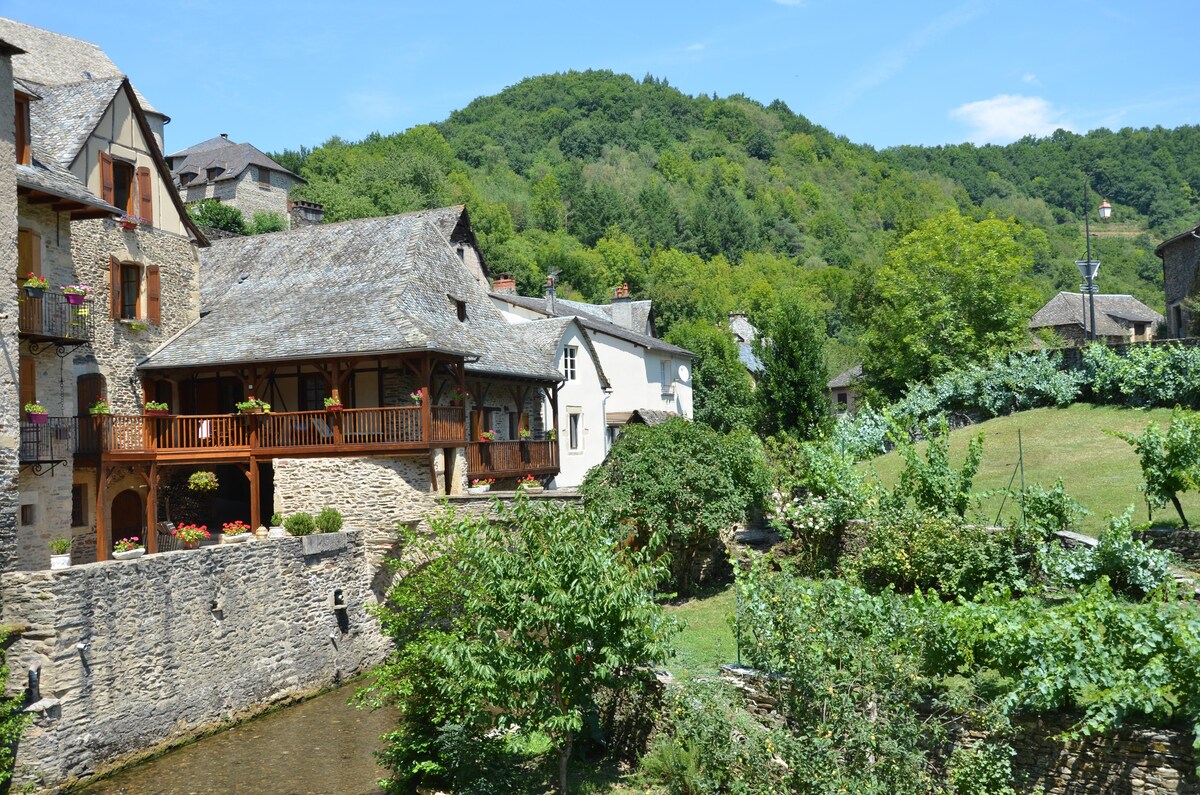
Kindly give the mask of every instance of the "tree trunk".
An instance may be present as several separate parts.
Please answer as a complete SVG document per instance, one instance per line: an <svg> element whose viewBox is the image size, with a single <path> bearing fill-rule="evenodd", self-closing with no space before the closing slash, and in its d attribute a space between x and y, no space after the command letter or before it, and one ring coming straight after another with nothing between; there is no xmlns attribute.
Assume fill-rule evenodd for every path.
<svg viewBox="0 0 1200 795"><path fill-rule="evenodd" d="M1189 524L1176 494L1172 494L1171 499L1172 502L1179 515L1185 529L1189 529Z"/></svg>
<svg viewBox="0 0 1200 795"><path fill-rule="evenodd" d="M568 763L573 744L573 733L568 733L563 746L560 750L559 773L559 791L560 795L568 795Z"/></svg>

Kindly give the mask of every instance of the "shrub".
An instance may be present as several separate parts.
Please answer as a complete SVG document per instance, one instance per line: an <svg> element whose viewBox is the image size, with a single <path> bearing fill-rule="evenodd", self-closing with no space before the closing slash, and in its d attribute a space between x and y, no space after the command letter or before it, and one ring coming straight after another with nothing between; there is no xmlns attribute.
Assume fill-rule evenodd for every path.
<svg viewBox="0 0 1200 795"><path fill-rule="evenodd" d="M271 515L270 520L270 527L282 527L284 520L283 514L279 512L276 512Z"/></svg>
<svg viewBox="0 0 1200 795"><path fill-rule="evenodd" d="M338 532L342 529L343 523L343 516L338 510L327 507L321 510L315 518L315 525L318 532L323 533L333 533Z"/></svg>
<svg viewBox="0 0 1200 795"><path fill-rule="evenodd" d="M1093 397L1098 402L1120 405L1173 407L1179 405L1200 409L1200 383L1193 375L1200 367L1200 348L1179 345L1131 346L1123 356L1104 345L1092 344L1083 350L1083 372Z"/></svg>
<svg viewBox="0 0 1200 795"><path fill-rule="evenodd" d="M248 230L250 234L259 234L282 231L288 229L288 221L280 214L276 212L265 212L259 211L253 213L252 220Z"/></svg>
<svg viewBox="0 0 1200 795"><path fill-rule="evenodd" d="M219 229L236 234L245 235L249 231L242 212L236 207L221 202L215 199L204 199L188 206L188 212L196 223L202 226Z"/></svg>
<svg viewBox="0 0 1200 795"><path fill-rule="evenodd" d="M982 458L983 434L971 440L962 464L957 470L952 469L949 460L950 436L946 421L941 418L936 434L929 438L924 461L913 445L901 439L896 439L905 465L900 476L899 491L912 499L919 508L936 512L952 512L960 517L964 516L969 505L971 488Z"/></svg>
<svg viewBox="0 0 1200 795"><path fill-rule="evenodd" d="M0 692L0 791L7 791L7 784L11 779L14 767L15 757L14 751L21 734L33 717L22 713L23 699L20 694L7 699ZM8 669L5 663L5 642L9 635L8 627L0 626L0 682L8 682Z"/></svg>
<svg viewBox="0 0 1200 795"><path fill-rule="evenodd" d="M297 536L304 536L314 533L316 529L316 525L313 516L310 514L301 512L290 516L284 521L284 526L290 535Z"/></svg>
<svg viewBox="0 0 1200 795"><path fill-rule="evenodd" d="M1169 501L1173 504L1184 526L1189 524L1178 498L1179 493L1200 487L1200 420L1186 416L1177 408L1165 435L1156 423L1151 423L1138 435L1119 432L1111 433L1133 446L1138 453L1144 480L1140 488L1146 496L1148 507L1161 508Z"/></svg>
<svg viewBox="0 0 1200 795"><path fill-rule="evenodd" d="M1113 591L1137 598L1142 598L1173 580L1170 569L1175 556L1167 551L1157 550L1133 538L1131 526L1132 505L1123 515L1110 518L1108 526L1101 534L1097 546L1093 548L1064 549L1053 546L1048 547L1043 555L1043 568L1050 581L1061 587L1078 588L1098 582L1102 577L1107 578Z"/></svg>

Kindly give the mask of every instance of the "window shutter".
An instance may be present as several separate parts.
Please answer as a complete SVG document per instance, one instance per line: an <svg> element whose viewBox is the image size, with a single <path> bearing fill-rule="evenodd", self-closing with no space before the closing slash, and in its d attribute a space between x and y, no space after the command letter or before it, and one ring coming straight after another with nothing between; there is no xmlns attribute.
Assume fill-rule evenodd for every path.
<svg viewBox="0 0 1200 795"><path fill-rule="evenodd" d="M27 165L31 164L30 135L30 117L28 100L22 96L17 96L15 107L15 137L16 163Z"/></svg>
<svg viewBox="0 0 1200 795"><path fill-rule="evenodd" d="M530 427L529 422L529 414L526 412L520 412L518 416L518 431L523 430L528 431Z"/></svg>
<svg viewBox="0 0 1200 795"><path fill-rule="evenodd" d="M137 181L139 200L139 216L144 224L153 226L153 199L151 173L149 167L138 167L137 172Z"/></svg>
<svg viewBox="0 0 1200 795"><path fill-rule="evenodd" d="M158 265L147 265L146 270L147 314L147 321L156 325L161 323L160 296L160 269Z"/></svg>
<svg viewBox="0 0 1200 795"><path fill-rule="evenodd" d="M112 319L116 320L121 318L121 265L119 260L114 256L110 256L110 310Z"/></svg>
<svg viewBox="0 0 1200 795"><path fill-rule="evenodd" d="M20 228L18 232L18 267L17 272L18 284L22 284L28 278L30 273L41 277L41 254L40 235L30 229Z"/></svg>
<svg viewBox="0 0 1200 795"><path fill-rule="evenodd" d="M114 202L114 190L113 161L111 156L107 152L101 151L99 154L100 178L101 186L101 196L102 200L111 204Z"/></svg>
<svg viewBox="0 0 1200 795"><path fill-rule="evenodd" d="M25 417L24 407L27 403L36 401L37 397L36 380L36 363L32 357L21 356L19 360L19 390L21 406L21 416Z"/></svg>

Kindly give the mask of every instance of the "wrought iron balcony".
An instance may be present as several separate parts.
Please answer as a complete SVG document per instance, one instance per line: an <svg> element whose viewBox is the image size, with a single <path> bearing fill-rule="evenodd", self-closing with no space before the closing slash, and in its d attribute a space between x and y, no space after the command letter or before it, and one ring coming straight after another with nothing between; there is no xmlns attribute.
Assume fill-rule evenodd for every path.
<svg viewBox="0 0 1200 795"><path fill-rule="evenodd" d="M53 345L61 357L71 349L92 340L94 324L94 301L84 296L74 296L47 290L39 297L33 297L22 291L19 301L19 332L21 337L29 341L31 353L35 354L43 347Z"/></svg>

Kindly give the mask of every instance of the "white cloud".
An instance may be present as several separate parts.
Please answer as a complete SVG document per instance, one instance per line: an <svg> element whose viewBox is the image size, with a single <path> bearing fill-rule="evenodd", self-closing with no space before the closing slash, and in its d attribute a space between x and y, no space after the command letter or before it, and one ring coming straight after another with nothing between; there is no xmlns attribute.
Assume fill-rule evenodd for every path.
<svg viewBox="0 0 1200 795"><path fill-rule="evenodd" d="M1062 119L1062 114L1043 98L1002 94L990 99L967 103L948 112L951 117L964 122L971 128L967 138L976 144L991 143L1003 144L1011 142L1026 135L1046 136L1061 128L1070 129L1070 125Z"/></svg>
<svg viewBox="0 0 1200 795"><path fill-rule="evenodd" d="M705 47L705 45L701 43L696 43L688 46L685 50L692 52L697 52L703 50Z"/></svg>
<svg viewBox="0 0 1200 795"><path fill-rule="evenodd" d="M1036 74L1032 73L1026 73L1021 78L1024 83L1031 84L1038 84L1039 82Z"/></svg>

